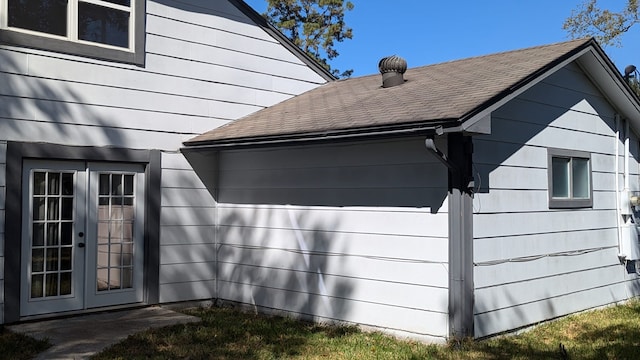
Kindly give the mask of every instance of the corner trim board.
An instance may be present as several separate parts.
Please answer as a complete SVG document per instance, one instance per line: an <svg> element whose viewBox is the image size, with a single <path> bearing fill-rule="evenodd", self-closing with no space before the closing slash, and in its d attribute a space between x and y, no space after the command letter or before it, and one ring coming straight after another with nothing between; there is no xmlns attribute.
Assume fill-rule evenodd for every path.
<svg viewBox="0 0 640 360"><path fill-rule="evenodd" d="M468 337L472 337L474 333L474 315L473 244L473 210L472 195L468 185L472 175L472 139L459 133L448 134L448 161L460 171L449 171L449 210L448 214L449 224L449 304L448 308L449 316L449 337L459 340Z"/></svg>

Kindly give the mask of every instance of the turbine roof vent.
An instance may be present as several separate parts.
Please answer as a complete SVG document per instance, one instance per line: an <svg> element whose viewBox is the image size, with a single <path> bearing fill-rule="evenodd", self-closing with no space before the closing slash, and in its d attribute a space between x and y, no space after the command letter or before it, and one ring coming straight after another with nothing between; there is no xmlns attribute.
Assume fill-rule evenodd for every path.
<svg viewBox="0 0 640 360"><path fill-rule="evenodd" d="M383 84L382 87L385 88L391 87L403 84L405 80L403 76L407 69L407 64L406 60L393 54L393 56L382 58L379 62L378 66L379 70L382 75Z"/></svg>

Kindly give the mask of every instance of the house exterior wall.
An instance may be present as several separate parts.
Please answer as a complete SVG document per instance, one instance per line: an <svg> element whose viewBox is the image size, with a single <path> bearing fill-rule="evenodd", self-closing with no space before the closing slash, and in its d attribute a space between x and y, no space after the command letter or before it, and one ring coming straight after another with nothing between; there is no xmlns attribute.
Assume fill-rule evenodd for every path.
<svg viewBox="0 0 640 360"><path fill-rule="evenodd" d="M82 146L161 150L162 184L160 229L160 302L211 298L215 296L214 278L213 217L215 202L178 150L183 141L203 132L317 86L326 81L227 1L147 1L145 66L137 66L0 44L0 174L0 249L4 248L5 170L7 141L38 142ZM0 294L4 294L4 253L0 250Z"/></svg>
<svg viewBox="0 0 640 360"><path fill-rule="evenodd" d="M4 219L5 211L6 185L5 175L6 173L6 141L0 141L0 220L0 244L4 245L5 233ZM0 288L4 290L4 246L0 246ZM0 291L0 323L4 323L4 291Z"/></svg>
<svg viewBox="0 0 640 360"><path fill-rule="evenodd" d="M274 309L311 319L344 321L381 328L402 335L442 342L448 336L448 254L447 169L424 146L424 139L416 138L264 149L222 151L219 155L217 196L220 203L217 214L218 294L221 299L247 304L264 309ZM444 140L439 146L446 150Z"/></svg>
<svg viewBox="0 0 640 360"><path fill-rule="evenodd" d="M577 65L570 64L534 86L492 114L492 134L474 137L474 158L477 192L474 199L475 337L481 337L514 329L571 313L620 301L638 294L638 276L629 272L618 260L618 249L615 181L615 111ZM549 209L547 148L584 151L591 154L593 190L593 207L579 209ZM631 188L638 190L638 138L631 133ZM622 173L624 148L619 141L620 151L619 165Z"/></svg>

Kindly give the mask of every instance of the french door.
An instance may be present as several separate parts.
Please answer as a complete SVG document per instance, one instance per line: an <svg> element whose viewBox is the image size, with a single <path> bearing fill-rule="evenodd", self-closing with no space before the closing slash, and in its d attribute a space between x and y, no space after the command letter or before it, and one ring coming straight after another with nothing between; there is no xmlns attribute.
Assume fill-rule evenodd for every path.
<svg viewBox="0 0 640 360"><path fill-rule="evenodd" d="M106 306L143 302L144 224L145 174L143 165L129 164L38 161L26 161L23 167L23 183L21 310L23 316L79 310Z"/></svg>

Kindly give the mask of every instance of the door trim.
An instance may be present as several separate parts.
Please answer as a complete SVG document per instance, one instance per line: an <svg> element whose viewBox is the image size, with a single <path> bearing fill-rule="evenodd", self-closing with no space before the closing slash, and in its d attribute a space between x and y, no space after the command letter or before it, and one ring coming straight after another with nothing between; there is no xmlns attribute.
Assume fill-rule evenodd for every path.
<svg viewBox="0 0 640 360"><path fill-rule="evenodd" d="M20 321L21 244L22 216L22 180L23 160L27 159L84 161L134 163L145 165L146 186L144 251L145 255L144 272L144 303L150 305L159 303L160 206L161 196L161 150L149 150L118 148L70 146L57 144L7 141L6 166L5 254L16 254L16 256L4 256L4 324Z"/></svg>

